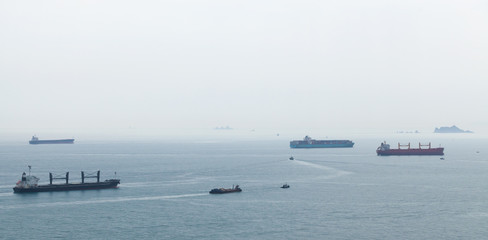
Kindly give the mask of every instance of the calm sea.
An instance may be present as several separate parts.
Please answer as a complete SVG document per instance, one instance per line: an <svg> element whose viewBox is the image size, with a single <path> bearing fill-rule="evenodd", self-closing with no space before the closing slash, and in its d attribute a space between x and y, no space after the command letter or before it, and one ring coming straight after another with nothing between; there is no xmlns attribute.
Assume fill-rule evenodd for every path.
<svg viewBox="0 0 488 240"><path fill-rule="evenodd" d="M353 149L289 149L287 140L264 141L136 142L77 142L72 145L46 145L32 146L25 143L0 143L0 239L7 239L412 239L487 239L488 232L488 139L449 139L445 138L441 142L446 149L445 161L436 156L378 157L374 152L380 141L373 139L358 139ZM121 180L120 189L25 194L13 194L12 188L20 178L23 171L28 171L27 164L32 166L31 174L41 178L41 183L48 183L48 172L59 174L69 171L73 182L80 181L80 171L93 172L101 170L103 179L113 178L115 174ZM208 190L219 187L230 187L238 183L244 192L221 195L209 195ZM291 186L288 190L279 187L286 182ZM292 155L296 158L292 161L287 159Z"/></svg>

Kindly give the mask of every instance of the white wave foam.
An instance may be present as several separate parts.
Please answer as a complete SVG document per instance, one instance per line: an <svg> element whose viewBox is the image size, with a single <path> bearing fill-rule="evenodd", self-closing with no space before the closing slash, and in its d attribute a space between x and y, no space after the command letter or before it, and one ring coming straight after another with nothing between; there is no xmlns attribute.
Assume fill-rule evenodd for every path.
<svg viewBox="0 0 488 240"><path fill-rule="evenodd" d="M4 193L0 193L0 197L8 196L12 196L13 194L13 192L6 192Z"/></svg>
<svg viewBox="0 0 488 240"><path fill-rule="evenodd" d="M345 171L330 167L313 163L304 161L302 160L296 160L293 162L303 165L308 166L319 169L325 170L331 173L330 175L324 176L324 178L332 178L339 177L345 175L352 174L352 172Z"/></svg>
<svg viewBox="0 0 488 240"><path fill-rule="evenodd" d="M468 212L470 213L466 213L466 217L467 216L471 218L487 218L488 216L488 212Z"/></svg>

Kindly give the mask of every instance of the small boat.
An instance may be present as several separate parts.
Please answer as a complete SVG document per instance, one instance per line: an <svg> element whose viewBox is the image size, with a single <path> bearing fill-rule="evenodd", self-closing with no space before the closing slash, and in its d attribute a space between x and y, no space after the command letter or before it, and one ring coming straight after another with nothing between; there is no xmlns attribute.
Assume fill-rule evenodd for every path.
<svg viewBox="0 0 488 240"><path fill-rule="evenodd" d="M290 160L294 160L294 157L292 156L288 159Z"/></svg>
<svg viewBox="0 0 488 240"><path fill-rule="evenodd" d="M239 188L239 185L236 185L235 187L227 189L223 188L217 188L213 189L208 193L213 194L220 194L236 192L240 192L243 190Z"/></svg>
<svg viewBox="0 0 488 240"><path fill-rule="evenodd" d="M287 188L291 187L287 184L285 184L280 187L285 189L286 188Z"/></svg>
<svg viewBox="0 0 488 240"><path fill-rule="evenodd" d="M441 157L440 160L445 160L444 157Z"/></svg>

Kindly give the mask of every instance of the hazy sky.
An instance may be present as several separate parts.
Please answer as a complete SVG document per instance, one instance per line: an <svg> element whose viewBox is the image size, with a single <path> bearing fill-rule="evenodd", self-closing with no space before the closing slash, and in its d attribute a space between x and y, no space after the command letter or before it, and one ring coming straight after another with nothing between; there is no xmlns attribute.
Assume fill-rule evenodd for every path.
<svg viewBox="0 0 488 240"><path fill-rule="evenodd" d="M484 1L283 1L182 1L12 1L0 0L0 134L19 132L31 134L55 131L72 136L81 132L97 134L127 129L142 129L159 134L196 131L224 126L247 131L252 129L276 132L316 132L347 133L407 130L433 131L434 127L455 125L481 133L488 133L488 3Z"/></svg>

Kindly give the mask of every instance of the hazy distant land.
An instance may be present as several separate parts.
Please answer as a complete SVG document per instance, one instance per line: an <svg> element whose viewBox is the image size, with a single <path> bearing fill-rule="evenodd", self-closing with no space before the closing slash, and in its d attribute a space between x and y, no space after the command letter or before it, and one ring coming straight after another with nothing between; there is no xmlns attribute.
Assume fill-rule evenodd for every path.
<svg viewBox="0 0 488 240"><path fill-rule="evenodd" d="M445 127L435 128L434 133L473 133L472 131L468 130L463 130L459 128L454 125L450 127Z"/></svg>

